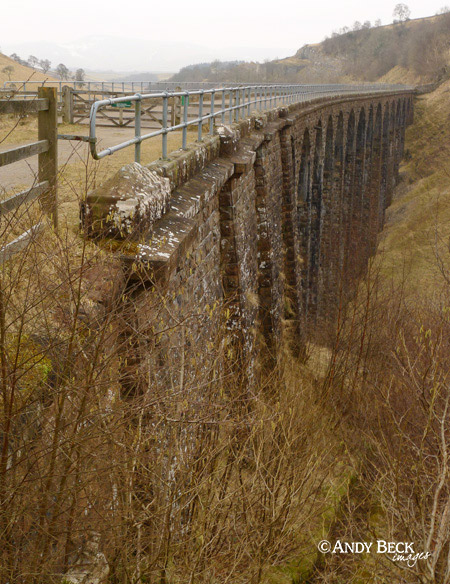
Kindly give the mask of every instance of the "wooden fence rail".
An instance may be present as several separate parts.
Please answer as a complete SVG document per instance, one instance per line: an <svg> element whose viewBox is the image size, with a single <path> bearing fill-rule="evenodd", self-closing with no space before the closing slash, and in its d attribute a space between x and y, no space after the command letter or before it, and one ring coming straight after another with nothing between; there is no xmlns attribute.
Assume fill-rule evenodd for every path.
<svg viewBox="0 0 450 584"><path fill-rule="evenodd" d="M38 182L26 190L16 194L0 202L0 219L23 205L36 199L40 200L44 211L51 219L56 229L58 224L57 193L57 95L56 88L48 87L39 87L37 99L30 100L18 99L0 99L0 114L13 114L38 113L38 140L33 143L13 148L0 153L0 167L25 159L38 154ZM38 223L23 233L16 239L0 249L0 264L4 263L15 254L25 249L29 244L43 228L43 223Z"/></svg>
<svg viewBox="0 0 450 584"><path fill-rule="evenodd" d="M124 97L130 94L119 91L76 89L64 85L62 92L61 114L63 123L73 124L88 123L92 104L96 101L111 98ZM135 120L134 109L130 106L118 107L114 105L101 110L98 115L102 117L103 122L97 126L112 127L134 127ZM143 127L156 128L158 129L162 127L163 106L162 99L155 98L141 103L141 122ZM169 120L173 126L181 121L181 97L173 97L169 102ZM198 113L194 107L188 110L188 118L194 119ZM205 108L208 102L205 98Z"/></svg>

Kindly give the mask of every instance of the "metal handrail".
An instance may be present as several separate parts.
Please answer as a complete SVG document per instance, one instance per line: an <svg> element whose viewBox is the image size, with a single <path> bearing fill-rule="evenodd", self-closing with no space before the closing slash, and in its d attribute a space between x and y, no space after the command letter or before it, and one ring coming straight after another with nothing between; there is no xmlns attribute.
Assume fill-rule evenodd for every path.
<svg viewBox="0 0 450 584"><path fill-rule="evenodd" d="M98 160L130 146L135 145L135 161L140 163L141 155L140 145L145 140L162 135L162 158L167 159L168 133L182 129L182 148L187 149L187 130L189 126L198 125L198 141L202 141L203 124L209 121L209 134L213 135L215 119L220 117L223 125L227 113L230 124L250 115L252 110L262 111L281 105L310 101L326 97L337 97L351 94L398 93L415 90L413 86L383 84L335 85L270 85L219 87L203 90L166 92L143 94L138 94L96 101L91 107L90 118L90 133L89 140L92 157ZM107 106L126 102L135 102L135 137L98 152L97 147L96 126L97 112ZM141 102L149 99L163 99L162 128L146 134L141 134ZM184 97L182 119L174 125L168 125L168 104L170 99ZM189 97L198 96L198 114L194 119L188 120ZM203 113L205 96L210 96L209 113ZM216 94L221 94L221 108L215 110Z"/></svg>
<svg viewBox="0 0 450 584"><path fill-rule="evenodd" d="M121 93L128 92L134 93L137 90L141 92L146 91L168 90L172 89L180 90L210 89L229 86L230 83L215 82L173 81L136 81L130 82L112 81L108 82L102 81L74 81L52 80L48 79L43 81L33 80L18 80L4 81L3 86L4 90L13 86L23 86L22 93L26 91L26 85L49 86L58 86L58 93L61 93L64 86L68 86L76 90L85 91L108 91ZM231 86L236 87L247 86L249 83L243 83L233 82ZM273 84L267 83L264 85L278 85L275 83Z"/></svg>

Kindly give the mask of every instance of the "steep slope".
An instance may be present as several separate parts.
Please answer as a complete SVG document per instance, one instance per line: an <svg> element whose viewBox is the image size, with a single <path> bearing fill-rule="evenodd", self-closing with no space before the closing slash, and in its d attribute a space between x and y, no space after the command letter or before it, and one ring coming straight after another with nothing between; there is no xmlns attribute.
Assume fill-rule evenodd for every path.
<svg viewBox="0 0 450 584"><path fill-rule="evenodd" d="M45 74L30 67L22 65L12 59L1 53L0 54L0 87L3 87L4 82L9 81L9 74L3 70L7 67L13 67L13 71L11 73L11 80L19 80L23 81L25 80L42 81L46 80L55 81L57 80L49 74Z"/></svg>
<svg viewBox="0 0 450 584"><path fill-rule="evenodd" d="M199 81L274 82L325 83L357 81L355 80L420 84L444 79L448 76L450 59L450 12L438 16L412 20L406 22L371 28L366 28L334 36L317 44L305 45L294 55L284 59L261 63L236 62L232 63L205 63L186 67L173 77L174 81L194 80Z"/></svg>
<svg viewBox="0 0 450 584"><path fill-rule="evenodd" d="M447 271L449 266L450 216L450 81L447 81L432 93L419 97L416 103L415 123L407 131L407 148L402 169L402 182L396 190L396 195L392 204L387 213L387 220L378 254L385 276L397 283L406 278L405 290L410 293L436 294L442 284L442 270Z"/></svg>
<svg viewBox="0 0 450 584"><path fill-rule="evenodd" d="M419 77L424 81L433 81L443 77L448 69L450 41L450 12L437 16L420 19L374 28L354 31L325 40L320 46L322 54L328 58L340 58L344 72L360 79L375 81L392 72L391 77L397 78L394 72L397 68L401 80L407 75Z"/></svg>

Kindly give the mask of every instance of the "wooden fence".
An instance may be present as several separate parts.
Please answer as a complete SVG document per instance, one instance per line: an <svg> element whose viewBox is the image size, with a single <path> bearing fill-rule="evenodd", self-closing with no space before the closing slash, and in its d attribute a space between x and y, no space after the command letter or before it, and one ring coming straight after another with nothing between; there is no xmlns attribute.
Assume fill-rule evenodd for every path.
<svg viewBox="0 0 450 584"><path fill-rule="evenodd" d="M73 124L88 123L92 104L96 101L120 97L126 97L129 93L113 91L74 89L68 86L64 86L62 91L61 114L63 123ZM122 104L114 104L101 109L98 114L103 120L96 126L111 127L134 127L135 120L134 109L131 102ZM141 101L141 126L151 129L162 129L163 101L160 97ZM169 99L168 116L169 125L180 124L183 98L178 96ZM194 107L198 102L198 96L191 97L192 107L188 107L188 119L195 119L198 115L198 107ZM210 96L205 96L204 103L205 111L209 104Z"/></svg>
<svg viewBox="0 0 450 584"><path fill-rule="evenodd" d="M56 88L46 87L39 87L37 98L31 100L27 99L0 99L0 114L9 114L24 115L30 113L38 113L38 141L0 152L0 167L34 156L38 154L38 181L35 185L0 202L0 219L19 209L21 205L39 199L45 213L50 216L54 226L57 227L58 220L57 205L57 174L58 170L57 161L57 95ZM0 249L0 264L5 262L15 254L25 249L37 234L45 226L41 223L37 223L13 241Z"/></svg>

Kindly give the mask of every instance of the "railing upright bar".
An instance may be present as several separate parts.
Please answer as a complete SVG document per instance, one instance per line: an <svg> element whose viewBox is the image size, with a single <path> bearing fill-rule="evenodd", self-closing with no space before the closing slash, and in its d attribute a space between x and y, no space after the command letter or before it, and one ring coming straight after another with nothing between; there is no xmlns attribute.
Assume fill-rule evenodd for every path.
<svg viewBox="0 0 450 584"><path fill-rule="evenodd" d="M210 126L209 131L211 135L213 134L215 121L214 118L215 98L215 90L213 90L211 94L211 98L210 121Z"/></svg>
<svg viewBox="0 0 450 584"><path fill-rule="evenodd" d="M129 146L135 145L135 158L138 162L141 156L140 145L144 140L162 135L163 148L163 158L167 158L167 136L170 131L182 131L182 147L187 150L187 133L189 126L198 126L198 139L202 141L203 126L209 119L209 133L214 133L215 119L219 115L223 124L228 118L230 124L251 115L252 111L259 111L283 104L308 102L330 96L339 97L353 93L358 95L383 91L402 92L410 92L415 88L407 86L402 87L357 85L353 86L337 85L287 85L265 84L260 86L242 85L231 87L212 87L208 84L195 84L196 89L189 91L177 87L169 93L165 91L159 92L156 87L170 86L170 84L147 84L148 95L135 94L130 96L112 97L94 102L91 109L90 124L90 144L92 156L98 160ZM122 104L130 101L135 103L135 137L110 147L100 152L96 151L96 117L100 110L115 103ZM141 135L142 99L151 99L162 100L163 106L162 124L160 129ZM168 113L169 99L177 100L183 98L183 114L178 110L178 114L173 116L168 124ZM221 91L221 111L215 111L215 93ZM193 111L198 97L198 116L192 116L189 122L189 102ZM205 114L205 94L210 96L210 112ZM134 90L135 84L131 82L125 86ZM124 83L120 82L123 90L125 88ZM227 108L227 92L229 96ZM229 118L225 115L228 110ZM185 82L184 87L190 85ZM22 83L26 88L26 82ZM93 85L87 85L91 89ZM206 89L198 89L199 86Z"/></svg>
<svg viewBox="0 0 450 584"><path fill-rule="evenodd" d="M198 117L199 121L198 126L198 142L202 141L202 137L203 115L203 104L204 94L203 90L201 90L199 98L199 102Z"/></svg>
<svg viewBox="0 0 450 584"><path fill-rule="evenodd" d="M140 164L141 160L141 140L140 142L141 134L141 101L139 100L135 102L135 136L138 140L135 145L135 162Z"/></svg>
<svg viewBox="0 0 450 584"><path fill-rule="evenodd" d="M182 146L183 150L187 150L187 131L188 109L188 98L189 94L188 92L184 92L184 98L183 119L182 140Z"/></svg>
<svg viewBox="0 0 450 584"><path fill-rule="evenodd" d="M162 141L162 158L167 160L168 154L168 134L167 130L168 124L168 96L167 91L163 98L163 105L162 124L163 128Z"/></svg>
<svg viewBox="0 0 450 584"><path fill-rule="evenodd" d="M223 126L225 123L225 91L226 90L222 89L222 96L221 107L222 111L221 116L221 122Z"/></svg>

